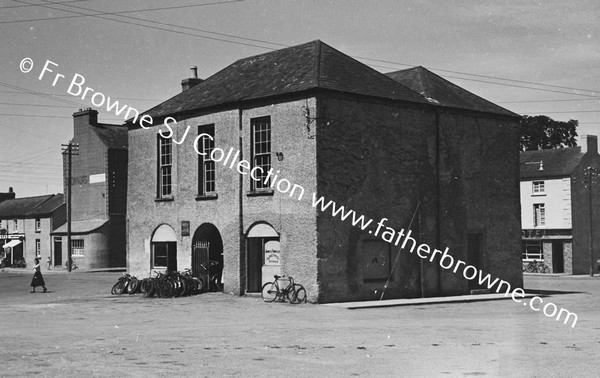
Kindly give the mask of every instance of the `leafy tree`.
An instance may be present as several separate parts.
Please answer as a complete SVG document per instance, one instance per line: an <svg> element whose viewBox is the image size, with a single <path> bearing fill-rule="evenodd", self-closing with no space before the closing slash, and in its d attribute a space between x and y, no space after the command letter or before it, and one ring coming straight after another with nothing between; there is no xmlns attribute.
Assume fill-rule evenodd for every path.
<svg viewBox="0 0 600 378"><path fill-rule="evenodd" d="M521 119L520 124L521 150L531 150L548 149L570 147L575 147L577 144L575 139L578 135L576 129L578 125L578 120L561 121L557 121L543 115L533 116L524 115Z"/></svg>

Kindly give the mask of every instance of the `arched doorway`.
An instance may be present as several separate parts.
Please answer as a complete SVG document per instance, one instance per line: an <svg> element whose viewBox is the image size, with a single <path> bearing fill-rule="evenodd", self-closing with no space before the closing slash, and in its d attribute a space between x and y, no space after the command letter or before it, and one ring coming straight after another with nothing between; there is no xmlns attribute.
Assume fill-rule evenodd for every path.
<svg viewBox="0 0 600 378"><path fill-rule="evenodd" d="M177 271L177 237L173 228L168 225L164 224L157 228L153 234L151 241L151 269L165 269L171 271Z"/></svg>
<svg viewBox="0 0 600 378"><path fill-rule="evenodd" d="M202 278L204 282L208 284L208 290L215 291L219 291L223 290L223 283L222 276L224 260L223 257L223 243L219 230L212 224L208 223L204 223L197 228L192 239L192 273L197 277Z"/></svg>
<svg viewBox="0 0 600 378"><path fill-rule="evenodd" d="M264 222L253 224L249 230L247 236L247 292L259 292L264 282L271 281L274 274L281 274L280 267L280 252L279 235L272 226Z"/></svg>

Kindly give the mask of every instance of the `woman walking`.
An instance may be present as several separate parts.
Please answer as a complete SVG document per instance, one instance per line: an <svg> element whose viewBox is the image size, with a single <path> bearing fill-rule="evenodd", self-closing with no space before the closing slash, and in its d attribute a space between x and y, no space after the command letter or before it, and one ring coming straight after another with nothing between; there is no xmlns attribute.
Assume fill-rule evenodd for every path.
<svg viewBox="0 0 600 378"><path fill-rule="evenodd" d="M32 288L30 293L34 293L37 286L43 286L43 290L44 294L47 290L43 277L41 273L41 268L39 263L40 259L36 257L34 260L35 262L33 269L35 271L30 285Z"/></svg>

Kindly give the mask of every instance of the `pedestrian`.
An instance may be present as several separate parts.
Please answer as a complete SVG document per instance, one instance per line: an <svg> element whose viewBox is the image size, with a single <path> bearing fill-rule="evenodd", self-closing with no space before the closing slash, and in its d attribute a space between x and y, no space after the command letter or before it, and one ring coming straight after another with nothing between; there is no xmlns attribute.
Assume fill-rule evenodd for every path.
<svg viewBox="0 0 600 378"><path fill-rule="evenodd" d="M33 268L34 272L35 271L30 285L32 288L30 293L34 293L37 286L43 286L43 290L44 294L47 290L43 277L41 273L41 268L39 262L40 262L40 258L36 257L34 260L35 264Z"/></svg>
<svg viewBox="0 0 600 378"><path fill-rule="evenodd" d="M47 261L47 269L50 270L51 268L51 258L52 257L48 256Z"/></svg>

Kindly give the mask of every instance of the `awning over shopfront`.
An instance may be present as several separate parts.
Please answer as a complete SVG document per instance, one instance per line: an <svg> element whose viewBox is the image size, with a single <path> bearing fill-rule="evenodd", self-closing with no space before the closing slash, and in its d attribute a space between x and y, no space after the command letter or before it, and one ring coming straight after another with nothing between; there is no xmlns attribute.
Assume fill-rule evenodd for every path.
<svg viewBox="0 0 600 378"><path fill-rule="evenodd" d="M13 247L21 243L21 241L19 240L12 240L2 246L4 248L8 248Z"/></svg>

